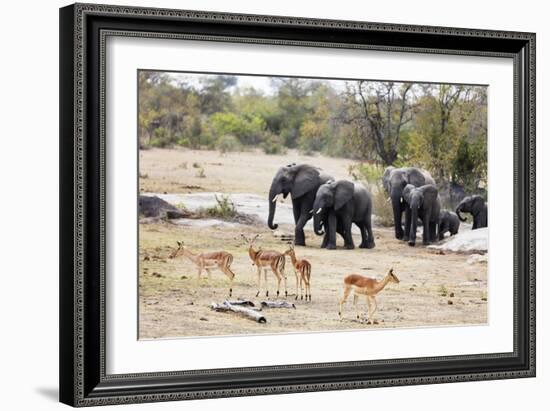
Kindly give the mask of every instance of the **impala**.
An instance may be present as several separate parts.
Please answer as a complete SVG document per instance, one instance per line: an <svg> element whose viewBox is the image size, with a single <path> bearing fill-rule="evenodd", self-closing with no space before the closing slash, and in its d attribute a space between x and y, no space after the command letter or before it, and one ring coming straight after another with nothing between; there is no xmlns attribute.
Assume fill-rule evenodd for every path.
<svg viewBox="0 0 550 411"><path fill-rule="evenodd" d="M305 299L311 301L310 279L311 273L311 265L308 260L302 259L298 260L295 253L294 246L291 244L289 244L289 249L283 254L290 256L296 277L296 295L295 299L298 299L298 282L300 287L300 299L303 300L303 295L304 287L305 285Z"/></svg>
<svg viewBox="0 0 550 411"><path fill-rule="evenodd" d="M347 275L344 279L344 293L339 305L339 316L342 321L342 316L343 306L353 288L354 294L354 298L353 303L356 310L357 319L360 319L360 315L357 306L357 301L360 295L364 295L366 297L368 308L368 320L367 324L379 324L374 319L374 314L377 308L375 296L384 289L387 284L391 282L395 283L399 283L399 280L393 272L393 268L391 268L386 276L381 280L366 277L356 274Z"/></svg>
<svg viewBox="0 0 550 411"><path fill-rule="evenodd" d="M287 288L286 277L284 273L285 263L285 255L279 252L271 250L263 250L261 249L255 250L253 246L254 242L259 236L259 234L251 239L249 239L241 233L241 236L245 241L248 246L248 253L253 265L256 265L257 269L257 278L258 290L256 296L259 296L261 287L261 270L264 269L264 283L266 290L266 297L270 294L267 285L267 274L269 267L277 278L277 297L280 295L280 284L282 279L284 281L285 297L288 295Z"/></svg>
<svg viewBox="0 0 550 411"><path fill-rule="evenodd" d="M216 267L221 271L229 278L230 282L229 296L232 296L233 281L235 276L235 274L230 267L233 261L233 256L231 253L224 251L218 251L202 253L194 253L185 246L183 242L177 241L177 248L171 253L170 258L175 258L182 255L186 257L196 265L198 270L198 278L200 279L203 269L207 272L209 280L211 277L211 273L210 269Z"/></svg>

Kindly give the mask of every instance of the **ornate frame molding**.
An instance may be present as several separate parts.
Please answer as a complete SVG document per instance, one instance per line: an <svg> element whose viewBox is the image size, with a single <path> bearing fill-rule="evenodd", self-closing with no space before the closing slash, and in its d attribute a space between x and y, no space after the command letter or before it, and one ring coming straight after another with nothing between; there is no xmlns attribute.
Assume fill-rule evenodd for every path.
<svg viewBox="0 0 550 411"><path fill-rule="evenodd" d="M528 377L535 376L535 34L529 33L315 19L85 4L78 4L61 9L61 152L61 247L71 247L72 253L61 255L60 401L77 406L83 406L314 391ZM513 58L514 64L514 170L515 204L526 208L514 211L514 289L514 352L480 355L286 366L245 368L241 369L110 375L105 375L105 189L105 50L107 36L146 37L339 48L357 48L374 50ZM453 363L482 361L490 365L492 361L509 359L517 362L520 356L523 361L503 371L486 366L487 372L476 370L445 375L406 376L398 373L394 376L328 381L294 384L283 384L192 389L186 384L178 386L176 379L217 374L236 375L246 372L289 372L333 368L369 366L397 366L441 362ZM284 31L286 38L267 38L263 36L211 33L207 34L170 32L170 28L179 25L184 28L188 23L207 31L216 25L226 24L251 31L272 28ZM294 31L302 28L328 30L332 33L351 33L352 42L335 42L296 38ZM415 44L404 45L369 43L353 37L373 33L420 36ZM138 18L142 28L106 29L101 26L102 22ZM167 23L167 32L146 31L151 21ZM449 38L455 39L450 44L466 43L466 48L448 48L441 45ZM90 221L98 221L99 231L90 237ZM137 383L161 389L160 393L137 388ZM89 103L89 98L96 98L100 105L97 113ZM174 377L174 384L162 386L163 382ZM90 252L98 261L90 263ZM93 119L98 125L89 126ZM68 72L72 81L67 83ZM475 48L476 42L484 46ZM94 315L90 315L90 304Z"/></svg>

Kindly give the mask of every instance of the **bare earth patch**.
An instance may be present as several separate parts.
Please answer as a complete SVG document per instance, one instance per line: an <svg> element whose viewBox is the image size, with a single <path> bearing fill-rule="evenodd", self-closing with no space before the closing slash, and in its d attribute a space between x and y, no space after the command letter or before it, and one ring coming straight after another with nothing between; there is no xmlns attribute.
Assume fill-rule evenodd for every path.
<svg viewBox="0 0 550 411"><path fill-rule="evenodd" d="M256 268L251 265L246 246L236 238L242 233L248 236L261 233L261 248L283 251L288 247L266 227L224 224L200 226L159 222L140 225L139 308L139 336L144 339L199 336L365 329L381 328L483 324L487 323L487 261L468 261L471 255L432 250L421 246L413 248L393 238L393 229L375 227L376 248L369 250L364 249L327 251L319 248L321 238L306 230L308 247L296 247L297 257L308 259L312 264L311 282L312 302L295 301L295 276L288 258L286 264L288 301L296 303L296 309L263 309L268 323L262 324L231 314L216 312L210 309L211 302L223 302L228 296L228 280L222 272L213 269L211 280L205 274L199 281L195 265L185 258L167 258L178 240L196 251L226 250L234 254L232 269L236 274L232 298L251 299L258 307L265 298L264 292L256 299ZM350 160L319 157L303 157L295 153L279 156L267 156L257 152L220 154L212 151L150 150L140 152L140 173L148 177L139 179L142 192L171 193L214 192L266 194L276 169L293 161L303 161L318 165L338 178L345 178ZM351 297L345 305L343 322L338 319L338 301L342 294L342 282L345 275L352 273L381 278L391 266L401 281L399 285L390 284L378 297L377 325L369 325L356 321ZM274 275L270 273L268 279L270 297L275 295L276 283ZM198 177L194 162L203 168L205 177ZM366 312L366 302L363 298L359 302L362 313ZM281 225L282 231L293 231L292 226Z"/></svg>

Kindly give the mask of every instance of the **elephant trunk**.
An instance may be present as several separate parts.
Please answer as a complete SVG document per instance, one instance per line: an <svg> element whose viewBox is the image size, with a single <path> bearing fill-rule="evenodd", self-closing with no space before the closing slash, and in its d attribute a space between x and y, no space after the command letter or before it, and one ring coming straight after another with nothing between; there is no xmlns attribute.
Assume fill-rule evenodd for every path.
<svg viewBox="0 0 550 411"><path fill-rule="evenodd" d="M273 222L276 208L276 196L281 193L278 191L272 186L269 193L269 208L268 221L267 223L270 229L274 230L278 228L278 224L274 224Z"/></svg>
<svg viewBox="0 0 550 411"><path fill-rule="evenodd" d="M324 234L323 224L322 213L317 214L316 212L314 215L314 231L316 235L320 235L319 236Z"/></svg>
<svg viewBox="0 0 550 411"><path fill-rule="evenodd" d="M456 214L461 222L463 222L467 221L467 219L461 216L463 215L460 214L462 210L463 212L463 208L462 204L459 204L455 210Z"/></svg>

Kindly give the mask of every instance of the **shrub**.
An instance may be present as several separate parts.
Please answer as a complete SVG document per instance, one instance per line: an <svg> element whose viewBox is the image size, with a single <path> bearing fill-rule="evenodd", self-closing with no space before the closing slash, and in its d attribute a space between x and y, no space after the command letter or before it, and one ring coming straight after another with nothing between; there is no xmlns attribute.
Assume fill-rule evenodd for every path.
<svg viewBox="0 0 550 411"><path fill-rule="evenodd" d="M393 211L386 192L383 187L382 180L384 169L383 167L375 164L363 163L348 166L348 173L354 180L362 182L368 186L372 196L373 202L373 213L377 218L376 222L380 225L389 227L393 225Z"/></svg>
<svg viewBox="0 0 550 411"><path fill-rule="evenodd" d="M237 212L234 204L227 195L222 195L219 198L216 194L215 198L217 204L211 207L204 209L199 209L197 212L198 215L213 218L218 218L222 219L229 220L237 216Z"/></svg>
<svg viewBox="0 0 550 411"><path fill-rule="evenodd" d="M163 127L159 127L154 130L153 137L149 144L152 147L163 148L171 145L175 143L176 139L170 132L169 130Z"/></svg>
<svg viewBox="0 0 550 411"><path fill-rule="evenodd" d="M370 185L370 190L372 195L373 203L373 214L376 215L377 219L376 221L379 225L387 227L393 226L393 212L392 208L381 182L377 184Z"/></svg>
<svg viewBox="0 0 550 411"><path fill-rule="evenodd" d="M232 135L223 135L217 140L216 145L217 149L223 154L228 152L241 151L242 149L242 145L236 137Z"/></svg>
<svg viewBox="0 0 550 411"><path fill-rule="evenodd" d="M206 176L205 171L203 167L199 167L197 170L196 175L196 177L201 178L205 178Z"/></svg>
<svg viewBox="0 0 550 411"><path fill-rule="evenodd" d="M361 163L357 164L348 166L348 172L351 177L355 180L362 181L370 185L376 185L381 184L384 172L384 168L380 165L367 163Z"/></svg>
<svg viewBox="0 0 550 411"><path fill-rule="evenodd" d="M286 153L286 148L283 144L281 139L276 135L272 133L266 133L265 138L261 146L265 154L272 155L278 154L282 154Z"/></svg>

